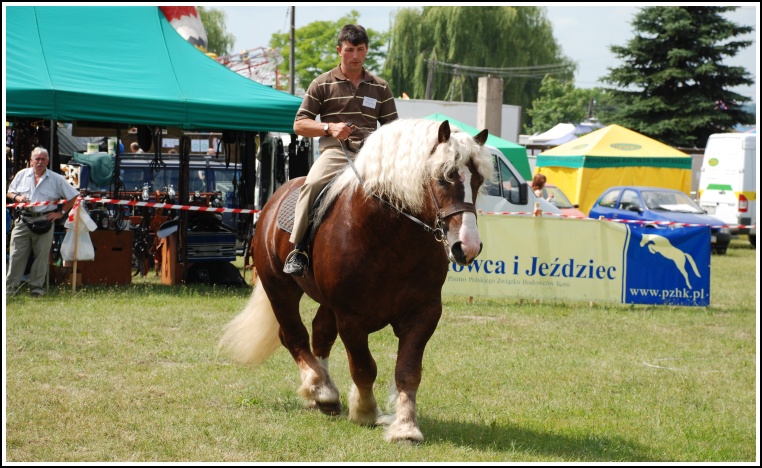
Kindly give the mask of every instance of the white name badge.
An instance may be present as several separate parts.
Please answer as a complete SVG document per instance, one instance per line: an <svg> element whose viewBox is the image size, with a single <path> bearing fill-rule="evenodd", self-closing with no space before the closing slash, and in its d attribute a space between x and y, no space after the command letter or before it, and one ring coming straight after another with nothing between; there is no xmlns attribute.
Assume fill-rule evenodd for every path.
<svg viewBox="0 0 762 468"><path fill-rule="evenodd" d="M364 97L362 105L366 107L372 108L376 108L377 100L373 98L369 97L365 96L367 97Z"/></svg>

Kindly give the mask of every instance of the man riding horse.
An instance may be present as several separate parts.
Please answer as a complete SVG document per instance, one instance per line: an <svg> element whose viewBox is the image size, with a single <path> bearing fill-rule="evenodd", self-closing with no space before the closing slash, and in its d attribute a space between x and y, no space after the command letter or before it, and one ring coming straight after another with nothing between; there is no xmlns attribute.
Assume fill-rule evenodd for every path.
<svg viewBox="0 0 762 468"><path fill-rule="evenodd" d="M368 50L368 37L364 27L348 23L340 30L336 49L341 61L336 68L317 77L310 85L295 119L294 132L303 137L320 137L319 147L320 155L311 168L304 184L301 188L295 210L294 224L290 240L295 247L288 257L283 272L304 277L309 261L305 236L308 230L310 209L320 192L336 174L346 166L348 156L353 158L362 145L365 137L378 128L378 123L385 124L398 118L394 99L387 82L366 71L363 66ZM342 148L341 141L345 143L346 155ZM320 122L313 120L320 114Z"/></svg>

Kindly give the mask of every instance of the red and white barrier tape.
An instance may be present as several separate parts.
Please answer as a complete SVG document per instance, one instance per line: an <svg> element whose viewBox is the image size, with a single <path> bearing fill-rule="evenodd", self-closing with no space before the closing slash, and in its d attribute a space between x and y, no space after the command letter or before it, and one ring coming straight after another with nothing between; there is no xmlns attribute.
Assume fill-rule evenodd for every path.
<svg viewBox="0 0 762 468"><path fill-rule="evenodd" d="M683 227L704 226L707 224L697 224L687 223L652 221L630 220L625 220L609 218L602 218L599 220L615 222L638 224L661 225L678 226ZM542 216L552 216L566 218L590 220L598 220L597 218L593 218L567 215L548 212L543 212ZM713 227L729 228L748 229L755 229L757 225L709 225ZM533 212L484 212L481 214L504 215L533 215Z"/></svg>
<svg viewBox="0 0 762 468"><path fill-rule="evenodd" d="M81 203L82 199L82 197L77 197L76 201L72 208L69 212L67 220L70 222L74 222L74 211L78 208Z"/></svg>
<svg viewBox="0 0 762 468"><path fill-rule="evenodd" d="M226 212L247 214L250 213L258 213L260 210L236 208L221 208L206 206L199 206L183 205L155 202L149 202L126 200L111 199L105 198L95 198L87 197L82 200L91 202L132 206L143 206L157 208L207 212L222 213ZM21 207L32 207L49 205L54 204L62 204L66 202L64 199L59 201L16 203L6 204L6 208Z"/></svg>
<svg viewBox="0 0 762 468"><path fill-rule="evenodd" d="M154 202L148 202L102 198L95 198L87 197L83 199L80 197L77 203L81 200L100 203L113 204L132 206L144 206L157 208L207 212L222 213L226 212L248 214L249 213L258 213L259 210L252 209L230 208L218 208L206 206L198 206L182 205ZM634 220L625 220L606 218L601 220L616 222L627 223L660 225L679 226L702 226L705 224L693 224L673 222L646 221ZM17 203L6 204L6 208L21 207L28 207L43 206L53 204L64 204L65 200L41 202ZM560 214L548 212L543 212L542 216L552 216L566 218L591 220L592 218ZM500 215L533 215L534 212L484 212L481 214ZM714 227L720 227L744 229L755 229L757 225L723 225Z"/></svg>

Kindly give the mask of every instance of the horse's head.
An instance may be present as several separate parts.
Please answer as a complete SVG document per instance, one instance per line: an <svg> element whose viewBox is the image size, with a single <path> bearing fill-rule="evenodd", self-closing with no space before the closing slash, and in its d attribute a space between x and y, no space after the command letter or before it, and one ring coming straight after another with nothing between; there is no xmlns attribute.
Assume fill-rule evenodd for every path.
<svg viewBox="0 0 762 468"><path fill-rule="evenodd" d="M440 123L425 119L399 119L382 126L368 137L354 161L354 168L348 167L332 185L315 214L315 219L320 220L331 202L342 194L359 191L366 197L376 197L435 231L438 239L447 242L447 253L450 260L463 265L470 264L481 250L481 242L477 228L475 201L483 182L492 179L494 167L492 157L483 146L488 136L485 129L474 138L457 128L451 128L447 121ZM436 227L430 224L436 218Z"/></svg>
<svg viewBox="0 0 762 468"><path fill-rule="evenodd" d="M482 246L476 220L476 198L484 181L492 178L493 165L489 154L483 147L488 135L487 130L482 131L473 138L464 132L452 132L448 121L443 121L439 128L437 145L432 155L432 179L429 183L438 214L438 224L448 247L447 252L450 260L462 265L469 265L480 254Z"/></svg>

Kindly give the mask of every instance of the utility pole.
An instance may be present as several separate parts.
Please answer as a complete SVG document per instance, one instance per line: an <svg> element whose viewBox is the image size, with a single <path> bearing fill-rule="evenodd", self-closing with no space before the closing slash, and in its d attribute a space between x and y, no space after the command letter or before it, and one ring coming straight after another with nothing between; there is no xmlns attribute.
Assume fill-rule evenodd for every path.
<svg viewBox="0 0 762 468"><path fill-rule="evenodd" d="M290 93L295 96L295 6L291 6L291 14L290 43Z"/></svg>
<svg viewBox="0 0 762 468"><path fill-rule="evenodd" d="M479 77L478 82L477 123L476 127L480 129L489 129L489 134L501 137L502 119L503 85L503 78L488 76L484 77Z"/></svg>

